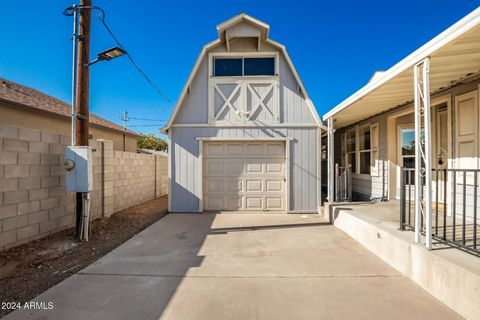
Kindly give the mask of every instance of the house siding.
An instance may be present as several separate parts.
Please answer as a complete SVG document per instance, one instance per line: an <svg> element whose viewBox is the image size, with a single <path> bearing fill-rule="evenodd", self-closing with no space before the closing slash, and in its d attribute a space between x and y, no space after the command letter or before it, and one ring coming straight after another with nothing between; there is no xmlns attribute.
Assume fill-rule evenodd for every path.
<svg viewBox="0 0 480 320"><path fill-rule="evenodd" d="M316 124L315 120L300 89L292 71L289 66L283 54L279 54L280 86L280 123L286 123L293 124L297 123L306 124ZM179 110L176 118L173 124L189 124L208 123L208 55L206 55L202 61L196 75L193 80L182 106Z"/></svg>
<svg viewBox="0 0 480 320"><path fill-rule="evenodd" d="M378 161L379 165L377 174L373 175L362 175L352 174L352 191L355 195L355 197L363 200L370 199L385 199L388 195L388 187L389 183L388 178L388 164L389 166L387 150L388 143L387 126L387 115L380 115L359 123L357 124L361 126L364 125L378 123L379 128L378 145ZM335 153L335 163L341 164L341 135L355 126L350 126L341 129L338 134L335 135L335 142L336 146Z"/></svg>
<svg viewBox="0 0 480 320"><path fill-rule="evenodd" d="M394 199L399 197L399 190L396 190L396 197L389 195L389 171L388 167L390 163L388 156L388 119L393 115L398 112L409 109L413 110L413 103L401 107L395 108L388 112L360 122L354 125L339 129L335 135L335 141L336 145L335 154L335 162L341 164L341 159L340 138L342 134L357 125L363 125L369 123L379 123L379 158L380 168L378 176L364 176L359 178L354 175L352 179L352 191L358 195L361 199L369 199L381 197L382 195L386 198ZM455 121L455 98L460 95L479 89L480 80L476 80L469 83L460 85L431 96L432 100L449 95L451 95L450 105L451 119L451 130L450 134L452 143L451 147L451 156L450 160L453 164L456 158L455 141L456 132ZM465 204L467 220L471 221L474 213L474 198L473 178L469 178L466 185ZM463 186L463 176L459 173L457 176L457 184L455 189L456 203L456 210L457 214L463 212L464 199ZM394 122L395 128L395 161L392 161L391 165L396 166L397 162L397 125L413 124L415 118L410 113L396 118ZM477 190L477 213L480 212L480 190ZM435 141L433 141L432 152L435 156ZM436 187L435 180L432 187ZM480 174L477 180L480 181Z"/></svg>
<svg viewBox="0 0 480 320"><path fill-rule="evenodd" d="M199 142L195 139L199 137L248 138L254 137L263 138L294 138L290 142L290 169L290 184L295 187L290 188L290 211L317 211L317 197L318 193L317 184L319 177L317 170L317 132L320 128L187 128L172 128L171 135L171 212L198 212L202 180L200 176Z"/></svg>

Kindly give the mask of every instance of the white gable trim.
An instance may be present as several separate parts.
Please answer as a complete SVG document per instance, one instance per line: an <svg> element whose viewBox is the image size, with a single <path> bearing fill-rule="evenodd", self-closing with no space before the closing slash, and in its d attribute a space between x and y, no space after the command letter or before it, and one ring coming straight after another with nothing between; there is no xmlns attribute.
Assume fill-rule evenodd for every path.
<svg viewBox="0 0 480 320"><path fill-rule="evenodd" d="M200 54L197 59L193 68L183 88L180 96L173 110L168 122L160 131L162 133L167 133L177 115L178 111L184 100L190 86L197 73L200 66L208 50L220 44L222 40L218 39L204 46Z"/></svg>
<svg viewBox="0 0 480 320"><path fill-rule="evenodd" d="M281 49L284 56L297 82L300 87L305 98L310 111L313 117L319 126L324 126L313 103L310 98L308 93L298 73L295 68L291 59L287 51L285 46L277 42L267 38L266 42L276 47Z"/></svg>
<svg viewBox="0 0 480 320"><path fill-rule="evenodd" d="M166 125L159 131L166 134L171 127L178 113L179 109L183 103L186 95L191 84L196 75L201 64L206 55L207 52L216 46L222 43L222 39L217 39L204 46L190 74L171 115ZM268 39L265 42L281 50L297 82L301 89L308 106L309 110L318 126L324 126L318 114L313 103L310 98L308 93L303 84L284 45L272 40ZM240 15L233 18L230 20L238 20Z"/></svg>
<svg viewBox="0 0 480 320"><path fill-rule="evenodd" d="M268 39L268 34L270 26L267 24L263 22L244 13L242 13L222 23L217 26L217 30L219 37L219 39L222 39L222 32L234 25L242 21L243 20L245 20L265 30L265 38Z"/></svg>

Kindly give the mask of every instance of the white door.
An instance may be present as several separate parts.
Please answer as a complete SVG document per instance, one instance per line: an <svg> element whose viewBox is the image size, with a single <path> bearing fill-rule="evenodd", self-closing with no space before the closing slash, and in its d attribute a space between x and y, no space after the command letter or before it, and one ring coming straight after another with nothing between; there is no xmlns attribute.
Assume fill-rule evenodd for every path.
<svg viewBox="0 0 480 320"><path fill-rule="evenodd" d="M456 168L463 169L474 169L478 168L478 163L479 159L478 154L478 138L479 134L478 119L478 110L477 91L474 91L455 97L456 123L456 149Z"/></svg>
<svg viewBox="0 0 480 320"><path fill-rule="evenodd" d="M262 211L286 212L286 173L285 142L272 141L272 142L217 141L215 142L204 142L203 176L204 210Z"/></svg>

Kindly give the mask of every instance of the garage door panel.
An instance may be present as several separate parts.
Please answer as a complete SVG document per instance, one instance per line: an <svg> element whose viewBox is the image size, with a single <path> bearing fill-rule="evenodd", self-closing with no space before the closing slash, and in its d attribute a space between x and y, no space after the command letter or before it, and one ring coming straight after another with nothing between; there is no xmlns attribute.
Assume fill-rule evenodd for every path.
<svg viewBox="0 0 480 320"><path fill-rule="evenodd" d="M230 197L226 197L226 202L225 209L228 210L239 210L239 208L242 208L242 197L240 196L228 196Z"/></svg>
<svg viewBox="0 0 480 320"><path fill-rule="evenodd" d="M246 183L246 192L262 192L263 190L263 181L261 180L248 180L247 178Z"/></svg>
<svg viewBox="0 0 480 320"><path fill-rule="evenodd" d="M273 210L275 211L280 210L284 210L284 205L283 207L284 199L285 198L279 197L266 197L265 204L266 202L266 209L269 210Z"/></svg>
<svg viewBox="0 0 480 320"><path fill-rule="evenodd" d="M262 200L263 200L262 197L252 197L248 196L244 199L246 199L246 209L249 210L261 210L263 209Z"/></svg>
<svg viewBox="0 0 480 320"><path fill-rule="evenodd" d="M222 210L224 207L223 201L223 197L221 196L208 196L207 198L206 196L205 202L207 210Z"/></svg>
<svg viewBox="0 0 480 320"><path fill-rule="evenodd" d="M261 156L263 153L263 144L259 143L247 143L246 146L246 150L245 155L250 156Z"/></svg>
<svg viewBox="0 0 480 320"><path fill-rule="evenodd" d="M222 143L208 143L206 148L205 149L206 155L211 156L221 156L225 153L223 152L224 148L224 144Z"/></svg>
<svg viewBox="0 0 480 320"><path fill-rule="evenodd" d="M225 192L224 182L223 179L215 179L210 178L206 179L205 187L205 191L208 193L221 193Z"/></svg>
<svg viewBox="0 0 480 320"><path fill-rule="evenodd" d="M204 190L204 210L265 211L281 212L286 210L286 187L285 142L241 142L235 141L233 142L205 142L206 146L203 160L204 166L203 174Z"/></svg>
<svg viewBox="0 0 480 320"><path fill-rule="evenodd" d="M284 183L283 179L279 179L281 180L267 180L265 181L266 187L266 192L283 192L283 187Z"/></svg>
<svg viewBox="0 0 480 320"><path fill-rule="evenodd" d="M244 189L242 187L243 185L243 181L241 180L234 179L231 179L227 180L227 192L231 193L234 192L240 192Z"/></svg>
<svg viewBox="0 0 480 320"><path fill-rule="evenodd" d="M223 175L225 171L225 165L224 161L220 160L209 160L206 164L206 172L207 176L214 176Z"/></svg>
<svg viewBox="0 0 480 320"><path fill-rule="evenodd" d="M246 165L246 173L249 174L258 174L263 172L263 163L259 161L249 161Z"/></svg>
<svg viewBox="0 0 480 320"><path fill-rule="evenodd" d="M227 161L226 159L226 172L230 175L235 174L240 175L243 173L244 165L244 161L240 160L235 160Z"/></svg>
<svg viewBox="0 0 480 320"><path fill-rule="evenodd" d="M229 143L226 145L227 151L227 155L231 156L238 155L242 155L243 153L243 144L241 143Z"/></svg>
<svg viewBox="0 0 480 320"><path fill-rule="evenodd" d="M284 173L284 163L279 162L277 163L266 163L266 173Z"/></svg>
<svg viewBox="0 0 480 320"><path fill-rule="evenodd" d="M276 155L274 156L279 156L283 157L285 155L284 148L284 144L274 143L276 144L268 143L266 146L267 149L266 152L269 156Z"/></svg>

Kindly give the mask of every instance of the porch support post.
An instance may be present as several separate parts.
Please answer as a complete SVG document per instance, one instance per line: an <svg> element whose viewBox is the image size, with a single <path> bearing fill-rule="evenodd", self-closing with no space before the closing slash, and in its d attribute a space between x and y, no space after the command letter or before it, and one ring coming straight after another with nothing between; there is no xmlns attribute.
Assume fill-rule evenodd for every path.
<svg viewBox="0 0 480 320"><path fill-rule="evenodd" d="M432 250L432 199L433 201L432 192L432 150L431 117L430 94L429 75L430 63L430 59L428 56L423 62L423 93L424 115L424 131L425 129L423 145L424 143L425 172L426 193L425 200L426 204L425 209L426 246L428 250Z"/></svg>
<svg viewBox="0 0 480 320"><path fill-rule="evenodd" d="M429 78L430 58L426 58L414 66L414 87L415 109L415 239L416 243L420 243L421 239L421 219L423 216L425 223L425 236L426 246L429 251L432 247L432 170L431 147L432 142L431 137L431 122L430 97ZM423 181L425 181L425 195L423 191Z"/></svg>
<svg viewBox="0 0 480 320"><path fill-rule="evenodd" d="M415 113L414 111L415 119L415 170L414 174L415 178L415 211L414 209L415 217L414 227L415 235L415 242L420 244L421 238L421 224L420 220L421 212L421 202L422 178L420 173L421 171L421 156L420 152L421 148L421 119L420 112L421 106L420 93L418 89L419 75L419 70L417 64L414 68L414 105Z"/></svg>
<svg viewBox="0 0 480 320"><path fill-rule="evenodd" d="M327 118L327 146L328 158L327 156L328 162L328 202L333 204L334 200L334 176L335 172L334 163L334 137L333 118Z"/></svg>

